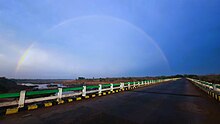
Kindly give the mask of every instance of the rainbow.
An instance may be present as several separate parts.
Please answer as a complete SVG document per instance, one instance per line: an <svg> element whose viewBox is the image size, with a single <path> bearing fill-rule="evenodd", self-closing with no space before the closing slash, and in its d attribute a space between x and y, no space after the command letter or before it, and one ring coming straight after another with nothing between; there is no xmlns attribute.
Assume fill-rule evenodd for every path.
<svg viewBox="0 0 220 124"><path fill-rule="evenodd" d="M33 48L34 44L33 42L24 52L20 58L17 64L16 68L16 72L18 72L20 69L23 63L26 59L31 49Z"/></svg>
<svg viewBox="0 0 220 124"><path fill-rule="evenodd" d="M162 58L165 62L165 63L169 70L170 70L170 68L168 60L164 53L160 47L145 31L139 27L125 20L121 19L111 16L95 15L90 15L86 16L80 16L78 17L65 20L60 23L59 23L56 25L55 25L48 30L47 33L56 29L62 26L78 20L85 19L87 19L97 17L108 18L106 19L111 20L109 19L120 22L128 25L132 27L137 31L147 38L151 40L148 40L156 47L162 57Z"/></svg>

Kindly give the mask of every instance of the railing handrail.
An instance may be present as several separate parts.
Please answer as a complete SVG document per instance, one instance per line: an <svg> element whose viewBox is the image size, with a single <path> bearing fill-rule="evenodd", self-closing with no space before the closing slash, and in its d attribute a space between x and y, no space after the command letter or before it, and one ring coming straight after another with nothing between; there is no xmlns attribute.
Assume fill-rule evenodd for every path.
<svg viewBox="0 0 220 124"><path fill-rule="evenodd" d="M3 98L15 98L20 96L20 93L18 92L14 93L6 93L0 94L0 99Z"/></svg>

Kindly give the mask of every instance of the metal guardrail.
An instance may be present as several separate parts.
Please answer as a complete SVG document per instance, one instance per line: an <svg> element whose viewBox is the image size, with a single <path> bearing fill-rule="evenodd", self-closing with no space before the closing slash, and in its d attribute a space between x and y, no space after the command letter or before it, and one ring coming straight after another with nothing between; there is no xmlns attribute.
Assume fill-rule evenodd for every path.
<svg viewBox="0 0 220 124"><path fill-rule="evenodd" d="M71 97L83 96L84 97L88 94L94 93L98 93L99 94L105 91L112 91L118 89L122 89L126 88L131 89L129 88L134 87L147 86L147 85L159 83L173 80L177 80L179 78L173 78L169 79L165 79L153 80L149 80L134 82L129 82L114 84L102 84L90 86L85 86L69 88L61 88L50 90L29 91L22 90L22 91L15 93L10 93L0 94L0 99L7 99L14 98L15 100L8 102L2 102L0 103L0 107L14 106L18 106L18 108L20 108L24 107L25 104L37 102L52 100L56 99L58 101L62 100L62 98ZM67 93L70 92L72 93Z"/></svg>

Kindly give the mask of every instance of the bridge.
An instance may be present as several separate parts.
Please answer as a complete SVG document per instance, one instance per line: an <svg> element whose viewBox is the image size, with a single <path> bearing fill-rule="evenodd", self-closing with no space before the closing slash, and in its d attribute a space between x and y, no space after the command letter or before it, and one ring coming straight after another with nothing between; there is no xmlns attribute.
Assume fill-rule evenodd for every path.
<svg viewBox="0 0 220 124"><path fill-rule="evenodd" d="M148 82L145 81L133 83L123 83L115 85L112 84L104 86L99 86L92 90L87 90L89 87L82 87L81 92L75 92L80 94L84 100L80 100L81 97L75 97L72 102L68 101L70 97L69 94L60 94L61 90L58 90L57 99L60 104L50 107L45 107L46 103L42 108L29 104L29 110L20 111L15 114L2 116L0 120L1 123L52 123L129 123L127 124L161 123L216 123L220 122L220 104L219 85L216 85L206 82L188 78L188 79L182 78L184 79L178 79L156 80ZM25 100L25 97L20 97L26 92L21 92L19 96L19 101L16 103L18 107L27 104L25 101L34 101L33 99L42 101L46 99L38 98L33 98ZM62 101L68 102L62 105ZM97 92L93 99L94 92ZM54 97L53 95L46 98ZM78 101L74 101L78 99Z"/></svg>

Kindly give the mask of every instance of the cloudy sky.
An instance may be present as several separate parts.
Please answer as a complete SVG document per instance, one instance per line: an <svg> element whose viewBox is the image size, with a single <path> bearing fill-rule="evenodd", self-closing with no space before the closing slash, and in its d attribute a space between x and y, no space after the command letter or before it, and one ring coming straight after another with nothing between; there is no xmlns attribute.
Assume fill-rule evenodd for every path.
<svg viewBox="0 0 220 124"><path fill-rule="evenodd" d="M79 76L92 77L99 77L142 76L148 76L178 74L209 74L220 73L220 68L219 64L220 58L220 0L121 0L46 0L42 1L24 0L0 0L0 76L4 76L12 78L66 78L71 79Z"/></svg>

